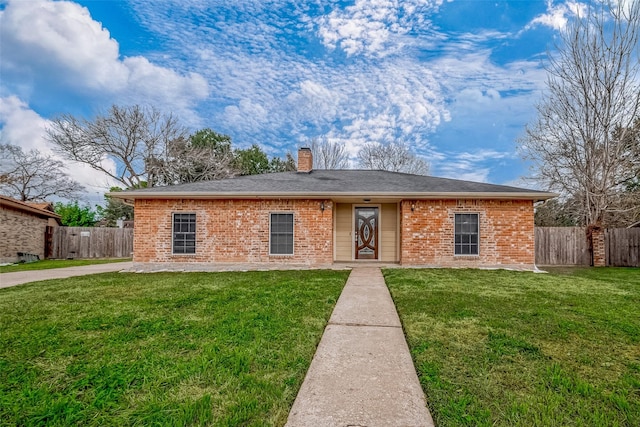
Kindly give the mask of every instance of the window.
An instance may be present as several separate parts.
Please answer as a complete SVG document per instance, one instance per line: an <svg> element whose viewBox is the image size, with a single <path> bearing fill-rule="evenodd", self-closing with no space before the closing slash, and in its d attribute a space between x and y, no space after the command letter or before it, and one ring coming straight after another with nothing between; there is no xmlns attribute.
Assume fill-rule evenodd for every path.
<svg viewBox="0 0 640 427"><path fill-rule="evenodd" d="M173 254L195 254L196 232L196 214L191 214L173 213Z"/></svg>
<svg viewBox="0 0 640 427"><path fill-rule="evenodd" d="M479 215L475 213L468 214L455 214L455 255L479 255Z"/></svg>
<svg viewBox="0 0 640 427"><path fill-rule="evenodd" d="M270 255L293 255L293 236L294 222L293 213L271 213L270 224Z"/></svg>

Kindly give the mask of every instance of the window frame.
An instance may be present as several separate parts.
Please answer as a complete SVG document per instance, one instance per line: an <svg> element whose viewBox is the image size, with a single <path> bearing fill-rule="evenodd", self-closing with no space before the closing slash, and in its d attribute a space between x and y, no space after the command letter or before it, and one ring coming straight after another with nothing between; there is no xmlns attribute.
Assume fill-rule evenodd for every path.
<svg viewBox="0 0 640 427"><path fill-rule="evenodd" d="M457 257L476 257L480 256L480 212L455 212L453 220L454 230L453 236L454 256ZM461 231L458 233L456 229L457 222L456 219L458 215L475 215L477 219L476 226L477 227L475 233L469 233L471 232L464 233ZM477 243L457 243L456 238L458 234L463 235L477 235ZM457 249L458 247L462 248L462 245L468 245L471 249L475 244L476 253L470 253L466 254L462 253L457 253Z"/></svg>
<svg viewBox="0 0 640 427"><path fill-rule="evenodd" d="M171 254L177 256L191 256L196 255L197 251L197 214L194 212L172 212L172 221L171 244ZM194 232L179 232L181 233L188 234L193 233L194 249L193 253L189 252L176 252L176 240L175 235L176 215L193 215L193 220Z"/></svg>
<svg viewBox="0 0 640 427"><path fill-rule="evenodd" d="M277 211L273 212L269 212L269 256L278 256L289 257L295 255L295 213L291 211ZM291 253L272 253L272 244L273 232L272 228L273 222L273 215L291 215L291 234L292 238L291 247ZM282 232L277 234L283 234Z"/></svg>

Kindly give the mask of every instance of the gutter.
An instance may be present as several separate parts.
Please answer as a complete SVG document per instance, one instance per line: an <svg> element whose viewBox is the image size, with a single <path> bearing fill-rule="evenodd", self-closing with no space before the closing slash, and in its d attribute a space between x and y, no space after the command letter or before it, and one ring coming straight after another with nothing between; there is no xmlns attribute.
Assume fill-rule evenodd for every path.
<svg viewBox="0 0 640 427"><path fill-rule="evenodd" d="M205 192L176 192L168 191L146 192L121 192L106 193L108 196L124 200L125 203L130 205L137 199L197 199L201 200L212 199L326 199L355 198L367 198L372 199L383 198L423 200L430 199L486 199L542 201L559 196L555 193L543 192L431 192L410 192L406 193L390 192L373 192L369 193L357 192L289 192L285 193L279 192L248 192L244 193L230 192L209 193Z"/></svg>

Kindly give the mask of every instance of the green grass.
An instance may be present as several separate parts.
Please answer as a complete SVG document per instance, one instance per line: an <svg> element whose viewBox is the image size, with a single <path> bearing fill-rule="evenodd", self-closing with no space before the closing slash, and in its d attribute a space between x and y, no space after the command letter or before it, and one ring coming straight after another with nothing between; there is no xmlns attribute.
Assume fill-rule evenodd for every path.
<svg viewBox="0 0 640 427"><path fill-rule="evenodd" d="M0 290L0 425L175 425L254 426L283 425L310 363L324 328L348 275L348 271L290 271L292 272L104 274L40 282Z"/></svg>
<svg viewBox="0 0 640 427"><path fill-rule="evenodd" d="M420 270L388 269L384 273L399 312L420 380L427 397L429 407L437 426L640 426L640 269L597 268L593 269L556 269L547 274L505 271L451 270L438 269Z"/></svg>
<svg viewBox="0 0 640 427"><path fill-rule="evenodd" d="M107 259L85 259L63 260L44 260L27 263L13 264L4 266L0 266L0 273L4 273L21 271L38 270L72 267L96 264L102 264L120 262L131 261L131 258L111 258Z"/></svg>

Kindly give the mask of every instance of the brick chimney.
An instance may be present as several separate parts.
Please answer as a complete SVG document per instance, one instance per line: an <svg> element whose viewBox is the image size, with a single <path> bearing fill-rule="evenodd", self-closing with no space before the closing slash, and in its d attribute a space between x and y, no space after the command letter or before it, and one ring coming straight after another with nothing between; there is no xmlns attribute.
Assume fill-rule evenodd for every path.
<svg viewBox="0 0 640 427"><path fill-rule="evenodd" d="M310 173L312 170L313 162L313 158L311 149L306 147L301 147L298 152L298 160L297 173Z"/></svg>

